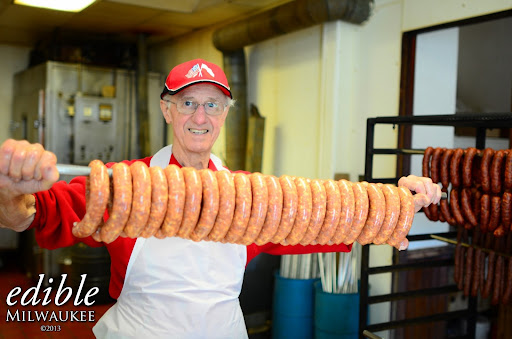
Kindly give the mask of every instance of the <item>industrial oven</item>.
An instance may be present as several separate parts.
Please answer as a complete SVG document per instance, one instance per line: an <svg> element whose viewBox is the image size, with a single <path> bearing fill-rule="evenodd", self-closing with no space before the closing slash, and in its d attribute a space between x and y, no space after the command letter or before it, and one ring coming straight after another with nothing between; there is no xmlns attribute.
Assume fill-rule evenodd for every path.
<svg viewBox="0 0 512 339"><path fill-rule="evenodd" d="M23 71L15 75L14 84L14 104L12 118L10 124L11 137L40 143L47 149L55 153L59 163L86 165L93 159L99 159L106 163L139 157L138 127L142 122L137 117L137 76L135 71L49 61ZM35 242L33 231L22 235L21 243L23 253L28 253L24 261L29 275L36 276L40 273L44 273L48 276L57 276L65 270L66 263L69 263L69 249L48 251L40 249ZM159 96L165 77L157 73L147 73L146 78L148 98L147 106L149 117L151 151L155 152L166 143L166 124L159 107ZM89 259L99 256L91 251ZM61 176L62 180L70 181L71 177ZM77 252L84 254L83 248Z"/></svg>

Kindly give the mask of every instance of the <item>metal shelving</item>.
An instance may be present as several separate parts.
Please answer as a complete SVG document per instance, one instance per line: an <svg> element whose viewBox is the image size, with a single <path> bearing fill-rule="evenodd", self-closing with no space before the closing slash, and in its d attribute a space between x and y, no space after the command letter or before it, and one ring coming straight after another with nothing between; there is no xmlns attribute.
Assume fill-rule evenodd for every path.
<svg viewBox="0 0 512 339"><path fill-rule="evenodd" d="M435 296L457 292L457 287L453 284L425 289L401 292L393 292L385 295L369 296L369 275L391 272L395 273L408 270L447 266L453 266L453 259L426 260L412 264L401 264L397 262L398 251L394 249L393 264L388 266L369 267L370 255L370 244L362 247L361 267L359 332L362 339L364 329L373 332L401 328L411 325L462 318L467 319L465 338L474 338L477 314L477 297L468 297L467 308L463 310L439 313L428 316L409 318L382 323L368 325L368 310L370 305L384 302L404 300L409 298ZM391 148L375 148L374 142L376 125L383 124L398 126L402 129L410 128L415 125L434 126L469 127L475 129L475 147L481 149L485 148L486 140L486 130L491 129L512 128L512 113L488 113L484 114L463 114L419 116L404 116L369 118L367 122L367 136L365 162L365 180L369 182L379 182L397 184L399 178L404 172L403 168L398 168L396 178L374 178L372 174L374 155L396 155L403 158L398 163L403 165L403 160L407 157L414 154L423 154L424 149L413 149L405 147ZM418 234L413 236L408 236L409 242L431 239L431 234ZM456 231L442 233L434 233L434 235L449 238L456 237Z"/></svg>

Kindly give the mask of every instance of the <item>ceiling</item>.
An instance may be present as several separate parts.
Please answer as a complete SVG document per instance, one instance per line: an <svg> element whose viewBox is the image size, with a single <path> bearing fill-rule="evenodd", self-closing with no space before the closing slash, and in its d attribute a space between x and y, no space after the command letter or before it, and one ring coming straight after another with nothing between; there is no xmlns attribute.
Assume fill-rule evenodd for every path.
<svg viewBox="0 0 512 339"><path fill-rule="evenodd" d="M38 41L51 39L57 32L76 35L108 35L131 39L142 33L146 34L148 44L153 44L165 41L187 33L213 25L220 25L252 15L292 0L137 0L98 0L94 3L79 13L62 12L13 4L13 0L0 0L0 44L6 44L26 46L34 46Z"/></svg>

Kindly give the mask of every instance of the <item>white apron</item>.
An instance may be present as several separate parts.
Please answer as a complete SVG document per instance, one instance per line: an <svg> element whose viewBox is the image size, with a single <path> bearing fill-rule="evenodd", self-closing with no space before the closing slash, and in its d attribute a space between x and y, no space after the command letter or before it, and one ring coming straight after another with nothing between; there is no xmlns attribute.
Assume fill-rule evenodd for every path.
<svg viewBox="0 0 512 339"><path fill-rule="evenodd" d="M122 291L117 301L98 322L93 329L95 336L99 338L247 338L247 333L238 298L241 290L247 257L246 246L203 241L199 242L174 237L162 239L150 238L138 238L130 258ZM157 152L149 165L165 168L169 163L172 150L170 145ZM212 160L219 170L223 168L219 159L212 155Z"/></svg>

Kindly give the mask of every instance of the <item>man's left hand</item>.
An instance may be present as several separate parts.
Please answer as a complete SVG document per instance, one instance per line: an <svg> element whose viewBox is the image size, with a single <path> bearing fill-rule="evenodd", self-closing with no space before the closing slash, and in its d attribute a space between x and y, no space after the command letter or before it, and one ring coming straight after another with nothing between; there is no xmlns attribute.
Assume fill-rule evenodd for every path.
<svg viewBox="0 0 512 339"><path fill-rule="evenodd" d="M432 204L438 204L441 198L441 189L439 185L432 182L431 178L425 177L420 177L413 175L408 175L410 176L400 178L398 182L398 186L405 186L410 190L416 193L414 196L415 211L418 212L422 207L426 207Z"/></svg>

